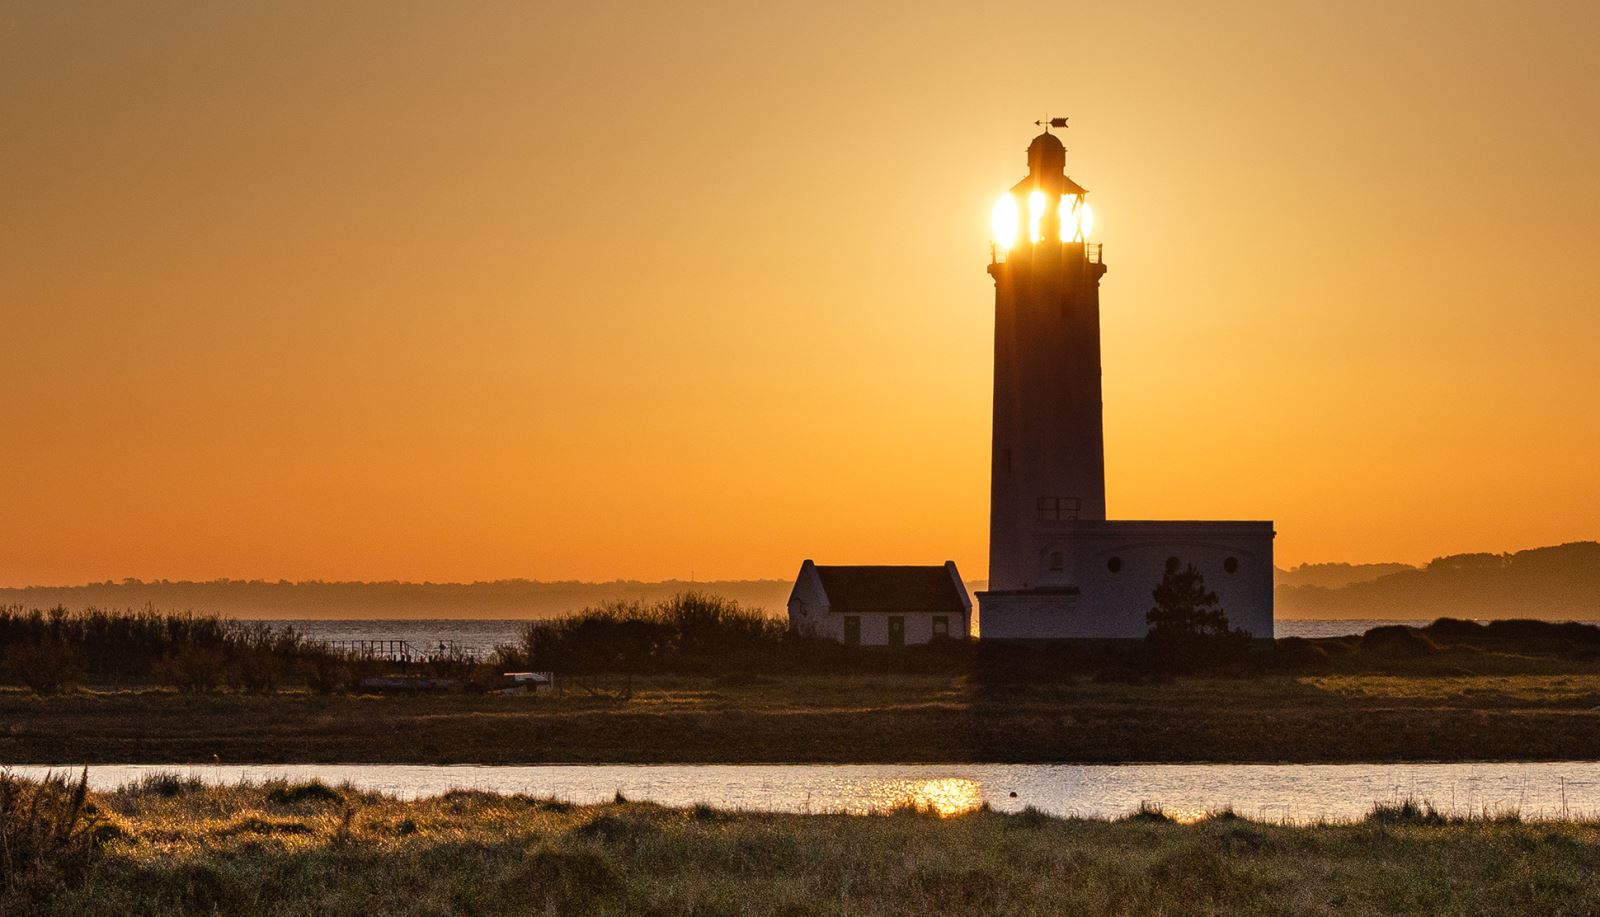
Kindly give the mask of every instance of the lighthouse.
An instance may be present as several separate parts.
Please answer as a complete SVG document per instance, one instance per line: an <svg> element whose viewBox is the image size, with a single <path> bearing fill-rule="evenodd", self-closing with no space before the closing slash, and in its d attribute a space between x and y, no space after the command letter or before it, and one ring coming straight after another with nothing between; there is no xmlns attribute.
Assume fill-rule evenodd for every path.
<svg viewBox="0 0 1600 917"><path fill-rule="evenodd" d="M1086 241L1093 222L1086 190L1065 174L1065 150L1059 139L1047 130L1028 145L1028 174L996 202L990 272L995 282L995 322L990 547L990 589L1027 589L1039 583L1033 546L1035 522L1106 519L1098 286L1106 270L1099 247Z"/></svg>
<svg viewBox="0 0 1600 917"><path fill-rule="evenodd" d="M1094 217L1087 190L1068 176L1065 145L1047 126L1027 147L1027 175L1000 196L994 208L989 269L995 288L994 357L989 586L979 597L979 635L985 640L1126 639L1143 637L1153 589L1173 564L1197 566L1233 624L1259 638L1273 637L1273 526L1270 521L1110 520L1107 513L1101 353L1100 286L1107 271L1101 244L1092 240Z"/></svg>

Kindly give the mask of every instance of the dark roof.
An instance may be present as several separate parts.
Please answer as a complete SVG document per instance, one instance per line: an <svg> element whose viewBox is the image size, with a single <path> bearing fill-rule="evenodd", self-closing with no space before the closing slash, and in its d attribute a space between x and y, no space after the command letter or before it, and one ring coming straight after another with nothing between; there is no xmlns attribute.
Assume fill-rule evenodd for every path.
<svg viewBox="0 0 1600 917"><path fill-rule="evenodd" d="M866 612L893 613L922 612L965 613L967 609L963 592L947 566L818 566L814 567L821 581L831 612L854 614Z"/></svg>

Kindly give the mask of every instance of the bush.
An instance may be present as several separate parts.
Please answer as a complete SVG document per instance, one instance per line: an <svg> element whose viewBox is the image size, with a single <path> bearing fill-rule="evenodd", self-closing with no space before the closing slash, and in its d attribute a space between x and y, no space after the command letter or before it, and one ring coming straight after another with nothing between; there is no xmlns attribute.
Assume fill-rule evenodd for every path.
<svg viewBox="0 0 1600 917"><path fill-rule="evenodd" d="M1332 657L1326 648L1305 638L1290 637L1276 640L1274 644L1274 652L1270 667L1283 671L1302 673L1325 673L1332 668Z"/></svg>
<svg viewBox="0 0 1600 917"><path fill-rule="evenodd" d="M81 654L66 641L53 637L47 637L41 641L34 643L25 642L6 647L2 668L6 680L20 683L40 694L59 693L81 676L82 664Z"/></svg>
<svg viewBox="0 0 1600 917"><path fill-rule="evenodd" d="M334 659L325 647L309 642L291 627L278 629L264 624L229 622L213 616L161 613L148 607L141 611L105 611L92 608L73 613L59 607L47 612L12 606L0 608L0 680L54 692L79 679L93 679L96 684L159 683L194 692L210 691L227 684L248 691L271 693L292 674L302 670L305 660L319 658L332 665Z"/></svg>
<svg viewBox="0 0 1600 917"><path fill-rule="evenodd" d="M757 670L787 663L784 650L791 640L786 623L716 596L691 591L651 605L635 602L614 602L561 618L531 623L525 630L521 655L534 669L559 671L577 675L604 673L716 673Z"/></svg>
<svg viewBox="0 0 1600 917"><path fill-rule="evenodd" d="M187 644L178 646L162 658L155 670L160 683L175 687L186 693L206 693L216 689L222 679L225 667L225 657L220 647L204 645Z"/></svg>
<svg viewBox="0 0 1600 917"><path fill-rule="evenodd" d="M1414 658L1438 653L1441 649L1418 630L1404 625L1387 625L1370 629L1361 637L1360 646L1362 651L1377 655L1398 658Z"/></svg>
<svg viewBox="0 0 1600 917"><path fill-rule="evenodd" d="M303 802L328 802L343 801L344 797L339 791L318 780L313 780L297 783L278 781L270 783L266 798L271 803L279 805L291 805Z"/></svg>

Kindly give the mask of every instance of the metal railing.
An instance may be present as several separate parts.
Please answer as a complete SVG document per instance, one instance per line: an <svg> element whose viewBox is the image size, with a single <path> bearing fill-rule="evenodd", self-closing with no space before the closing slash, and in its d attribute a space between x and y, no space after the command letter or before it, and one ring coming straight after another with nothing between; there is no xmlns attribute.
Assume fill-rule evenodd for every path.
<svg viewBox="0 0 1600 917"><path fill-rule="evenodd" d="M1063 247L1070 245L1082 244L1084 257L1087 262L1095 264L1103 264L1103 243L1063 243ZM991 264L999 264L1008 261L1009 250L1001 247L991 241L990 247L991 259Z"/></svg>

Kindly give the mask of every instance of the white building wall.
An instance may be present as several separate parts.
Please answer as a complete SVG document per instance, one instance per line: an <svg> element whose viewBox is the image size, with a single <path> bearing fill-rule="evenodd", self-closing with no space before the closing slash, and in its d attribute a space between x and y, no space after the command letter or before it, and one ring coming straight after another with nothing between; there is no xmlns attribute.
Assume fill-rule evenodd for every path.
<svg viewBox="0 0 1600 917"><path fill-rule="evenodd" d="M861 624L861 646L887 646L889 641L889 615L884 613L865 613L857 615L847 615L816 608L804 608L790 602L790 624L798 631L845 642L845 617L859 617ZM947 619L950 638L964 637L965 619L963 615L943 612L898 614L904 619L904 645L924 644L933 640L933 619L941 615Z"/></svg>
<svg viewBox="0 0 1600 917"><path fill-rule="evenodd" d="M1271 522L1191 522L1073 521L1040 527L1036 532L1040 589L1029 593L980 593L980 637L986 639L1034 639L1141 638L1149 631L1145 615L1154 605L1152 593L1161 580L1169 558L1198 567L1208 589L1216 593L1231 625L1264 640L1273 637L1273 567Z"/></svg>

